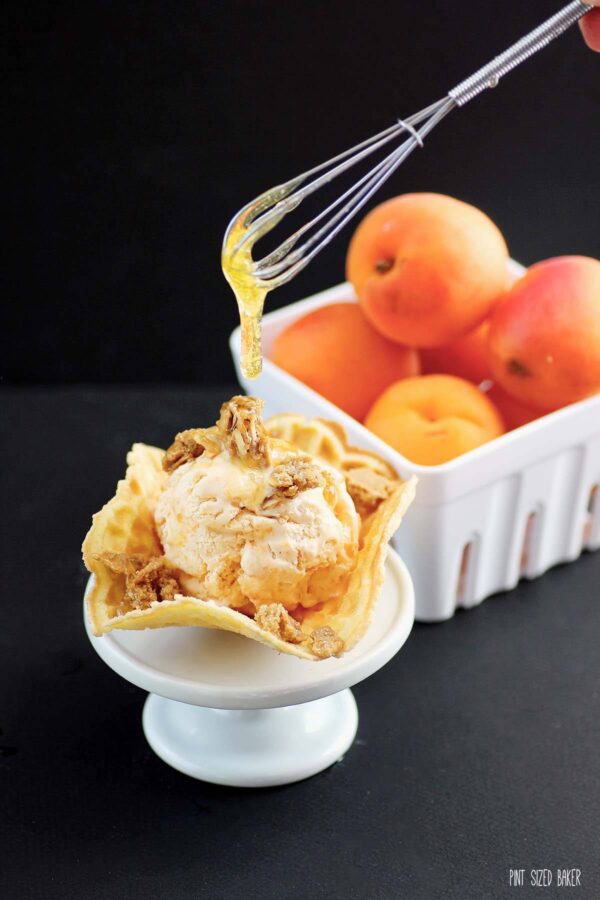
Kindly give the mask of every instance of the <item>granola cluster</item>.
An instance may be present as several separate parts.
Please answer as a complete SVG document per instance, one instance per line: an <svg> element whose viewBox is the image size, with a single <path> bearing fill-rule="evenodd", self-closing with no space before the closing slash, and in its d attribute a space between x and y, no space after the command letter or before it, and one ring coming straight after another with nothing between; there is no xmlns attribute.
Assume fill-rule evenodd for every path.
<svg viewBox="0 0 600 900"><path fill-rule="evenodd" d="M247 396L236 396L222 405L216 428L220 431L226 446L232 454L242 459L248 459L256 463L269 464L269 452L268 437L262 419L263 401L257 397Z"/></svg>
<svg viewBox="0 0 600 900"><path fill-rule="evenodd" d="M117 614L122 615L134 609L140 610L148 608L153 602L174 599L181 589L175 573L163 556L149 557L139 554L131 554L111 552L104 552L96 557L114 573L125 576L125 591Z"/></svg>
<svg viewBox="0 0 600 900"><path fill-rule="evenodd" d="M345 648L344 642L330 626L323 626L314 630L309 637L310 647L315 656L321 659L341 655Z"/></svg>
<svg viewBox="0 0 600 900"><path fill-rule="evenodd" d="M172 444L166 451L163 460L163 469L168 473L172 472L189 461L201 456L206 451L206 433L208 429L198 429L189 429L177 434Z"/></svg>
<svg viewBox="0 0 600 900"><path fill-rule="evenodd" d="M286 641L296 644L304 642L307 638L297 621L293 618L282 604L276 603L259 605L254 618L254 620L259 627L268 632Z"/></svg>
<svg viewBox="0 0 600 900"><path fill-rule="evenodd" d="M207 452L213 456L225 450L238 457L254 463L269 464L268 438L262 421L263 400L254 397L236 396L222 405L219 419L214 427L208 428L195 428L186 430L177 434L174 441L165 453L163 460L163 468L167 473L171 473L181 466Z"/></svg>
<svg viewBox="0 0 600 900"><path fill-rule="evenodd" d="M322 470L307 458L291 456L273 469L269 479L269 484L282 496L290 499L296 496L300 492L325 485L325 480Z"/></svg>
<svg viewBox="0 0 600 900"><path fill-rule="evenodd" d="M334 656L339 656L344 650L344 642L330 626L323 626L314 630L309 634L303 632L299 624L290 614L282 604L273 603L260 605L253 619L257 625L264 630L285 641L296 644L307 643L314 655L322 659Z"/></svg>

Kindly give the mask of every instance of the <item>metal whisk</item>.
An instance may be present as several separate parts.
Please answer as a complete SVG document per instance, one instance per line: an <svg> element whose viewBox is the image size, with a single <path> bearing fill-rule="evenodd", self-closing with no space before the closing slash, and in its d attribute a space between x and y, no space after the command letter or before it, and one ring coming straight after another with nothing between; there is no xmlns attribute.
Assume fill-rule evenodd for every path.
<svg viewBox="0 0 600 900"><path fill-rule="evenodd" d="M270 290L289 281L317 255L361 208L417 146L422 147L425 136L455 107L461 107L485 89L495 87L502 76L552 41L591 9L588 4L575 0L450 91L446 97L320 165L262 194L237 213L229 224L224 241L224 253L228 252L228 268L242 270L264 289ZM272 229L290 212L317 190L380 148L399 138L404 138L400 144L329 205L285 240L273 251L259 260L252 260L251 251L254 243ZM305 240L297 247L298 242L305 236Z"/></svg>

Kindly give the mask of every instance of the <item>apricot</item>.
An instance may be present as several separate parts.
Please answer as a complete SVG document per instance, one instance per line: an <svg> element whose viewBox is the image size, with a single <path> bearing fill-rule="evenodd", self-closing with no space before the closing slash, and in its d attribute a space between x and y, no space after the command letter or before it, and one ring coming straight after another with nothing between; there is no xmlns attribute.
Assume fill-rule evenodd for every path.
<svg viewBox="0 0 600 900"><path fill-rule="evenodd" d="M410 460L423 465L437 465L448 461L503 434L504 424L500 414L492 402L470 382L454 376L433 374L406 379L391 386L378 398L365 420L365 426Z"/></svg>
<svg viewBox="0 0 600 900"><path fill-rule="evenodd" d="M600 261L582 256L562 256L534 264L523 277L517 281L495 309L491 317L488 344L490 362L495 381L509 394L524 405L543 412L551 411L600 391Z"/></svg>
<svg viewBox="0 0 600 900"><path fill-rule="evenodd" d="M350 243L346 262L347 278L352 283L367 318L385 337L410 346L431 348L449 344L478 326L489 314L497 298L508 287L507 246L499 229L482 211L457 199L433 193L416 193L399 196L378 206L361 222Z"/></svg>
<svg viewBox="0 0 600 900"><path fill-rule="evenodd" d="M478 384L492 378L491 370L488 358L488 350L487 341L489 326L489 321L485 320L482 324L472 331L450 344L439 348L423 348L420 352L422 374L430 374L439 373L452 374Z"/></svg>
<svg viewBox="0 0 600 900"><path fill-rule="evenodd" d="M341 302L319 308L300 318L278 335L269 356L273 362L355 418L362 420L377 397L389 384L405 377L417 375L420 370L418 353L413 349L403 347L386 339L370 325L357 304L353 302Z"/></svg>
<svg viewBox="0 0 600 900"><path fill-rule="evenodd" d="M543 414L526 406L508 394L498 385L493 383L484 393L494 404L502 416L507 431L516 429L538 418Z"/></svg>

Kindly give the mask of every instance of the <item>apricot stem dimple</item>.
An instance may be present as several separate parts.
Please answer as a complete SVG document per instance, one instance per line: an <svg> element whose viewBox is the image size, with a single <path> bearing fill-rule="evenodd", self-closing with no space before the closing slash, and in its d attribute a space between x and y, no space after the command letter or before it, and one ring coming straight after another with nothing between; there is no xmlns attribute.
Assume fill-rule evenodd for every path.
<svg viewBox="0 0 600 900"><path fill-rule="evenodd" d="M375 266L375 271L380 274L384 274L388 272L393 267L394 263L394 259L381 259L376 261Z"/></svg>
<svg viewBox="0 0 600 900"><path fill-rule="evenodd" d="M532 373L528 367L518 360L512 357L507 363L507 371L511 374L524 378L531 377Z"/></svg>

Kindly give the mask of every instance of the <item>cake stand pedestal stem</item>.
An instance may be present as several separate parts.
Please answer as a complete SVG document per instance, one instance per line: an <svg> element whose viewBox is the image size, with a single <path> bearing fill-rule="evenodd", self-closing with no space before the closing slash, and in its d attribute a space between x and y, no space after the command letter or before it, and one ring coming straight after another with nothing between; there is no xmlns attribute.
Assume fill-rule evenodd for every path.
<svg viewBox="0 0 600 900"><path fill-rule="evenodd" d="M153 694L149 695L144 706L143 725L145 735L154 752L169 765L192 777L216 784L240 787L268 787L300 781L325 769L341 758L353 742L358 727L358 711L352 692L346 689L332 695L297 705L266 709L224 710L190 705Z"/></svg>

